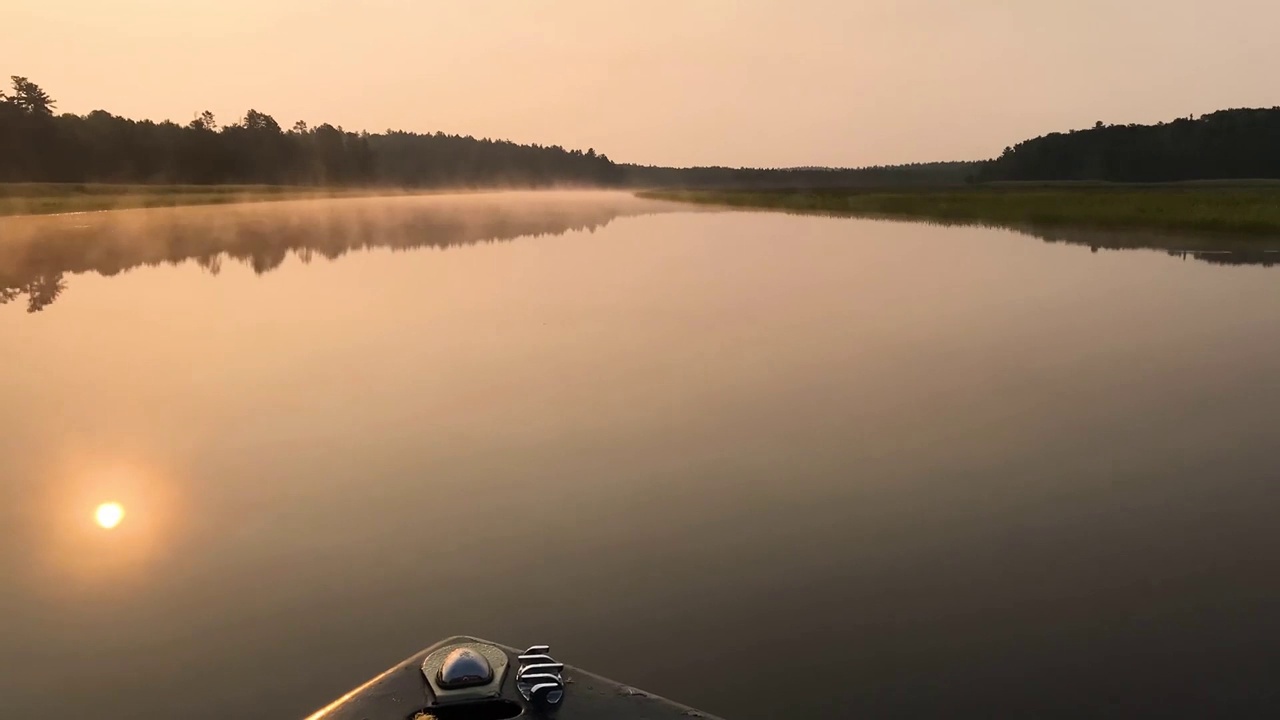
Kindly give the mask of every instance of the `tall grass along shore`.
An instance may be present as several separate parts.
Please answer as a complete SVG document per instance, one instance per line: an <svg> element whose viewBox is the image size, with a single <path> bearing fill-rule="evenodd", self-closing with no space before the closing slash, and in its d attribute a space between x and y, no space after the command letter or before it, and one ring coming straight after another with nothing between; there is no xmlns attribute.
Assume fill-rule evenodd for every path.
<svg viewBox="0 0 1280 720"><path fill-rule="evenodd" d="M280 200L361 196L376 194L390 194L395 191L378 191L359 189L331 189L314 187L259 185L158 185L91 183L83 184L42 183L0 183L0 216L53 214L121 209L238 203Z"/></svg>
<svg viewBox="0 0 1280 720"><path fill-rule="evenodd" d="M1280 185L1263 183L1126 186L1093 184L1016 186L1011 185L919 190L889 190L653 191L640 193L641 197L737 207L774 208L797 211L814 211L876 217L911 218L948 222L1021 226L1084 226L1106 228L1134 228L1259 235L1280 235Z"/></svg>

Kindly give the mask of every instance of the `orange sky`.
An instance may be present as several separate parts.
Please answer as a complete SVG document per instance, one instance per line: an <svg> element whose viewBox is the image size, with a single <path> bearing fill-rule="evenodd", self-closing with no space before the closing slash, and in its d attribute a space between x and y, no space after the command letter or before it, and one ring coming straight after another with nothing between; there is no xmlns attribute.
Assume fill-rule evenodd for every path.
<svg viewBox="0 0 1280 720"><path fill-rule="evenodd" d="M100 107L121 115L186 122L206 107L227 122L253 106L288 126L298 119L377 131L389 128L457 133L596 149L620 161L678 165L709 164L765 166L852 165L991 157L1018 139L1105 122L1148 122L1228 107L1280 105L1275 69L1280 66L1280 3L1273 0L662 0L363 0L0 0L0 75L26 75L50 91L63 111L83 113Z"/></svg>

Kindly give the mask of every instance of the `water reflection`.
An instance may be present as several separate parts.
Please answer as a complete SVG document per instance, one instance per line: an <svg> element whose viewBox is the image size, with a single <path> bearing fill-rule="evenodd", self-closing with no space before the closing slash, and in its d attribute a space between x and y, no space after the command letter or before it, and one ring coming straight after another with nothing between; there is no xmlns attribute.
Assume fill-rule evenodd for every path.
<svg viewBox="0 0 1280 720"><path fill-rule="evenodd" d="M24 552L22 565L7 578L36 592L46 601L65 602L93 596L104 601L109 588L126 595L155 580L154 574L195 519L181 496L180 478L153 462L114 461L85 454L79 461L54 464L55 470L36 476L27 471L10 482L28 481L27 521L6 526Z"/></svg>
<svg viewBox="0 0 1280 720"><path fill-rule="evenodd" d="M1130 250L1139 249L1162 250L1172 257L1197 260L1217 265L1257 265L1269 267L1280 263L1280 238L1232 237L1129 230L1120 231L1091 228L1012 228L1051 243L1063 243L1088 246L1093 253L1099 250Z"/></svg>
<svg viewBox="0 0 1280 720"><path fill-rule="evenodd" d="M1279 412L1280 288L1269 271L1237 271L1151 252L1108 255L1096 234L1057 246L1011 232L697 209L616 222L602 231L444 252L379 250L307 267L332 232L358 248L361 221L318 221L262 205L235 222L194 230L208 245L185 247L181 234L124 233L33 269L63 271L72 295L38 316L0 307L0 635L0 717L301 717L426 643L459 630L516 642L553 638L571 661L730 718L833 717L1259 715L1272 708L1280 580L1263 548L1278 545L1274 422ZM490 210L508 222L442 205L418 212L469 226L454 238L551 228L653 208L602 195L603 213L545 195L536 210L508 197L411 201ZM802 675L828 693L743 694L736 661L758 657L765 676ZM107 281L92 273L120 266L108 249L136 264L186 257L226 271L215 281L191 263ZM367 230L370 243L419 243L430 234L401 224ZM95 524L95 507L117 501L127 513L111 532ZM248 267L269 267L289 236L286 264L263 282ZM359 205L364 217L399 217L394 203ZM667 638L682 637L701 652L673 656ZM66 683L67 665L94 668ZM70 229L97 217L52 219ZM437 539L466 538L466 554ZM210 690L191 703L192 678Z"/></svg>
<svg viewBox="0 0 1280 720"><path fill-rule="evenodd" d="M57 300L67 289L67 275L93 272L108 277L142 266L177 265L190 260L216 276L226 260L244 263L260 275L278 268L291 253L306 264L318 257L333 260L353 251L380 248L406 250L509 241L524 236L557 235L576 230L596 231L620 216L654 212L665 205L622 194L512 193L290 202L232 207L126 211L62 216L0 219L0 305L25 299L28 313L39 312Z"/></svg>
<svg viewBox="0 0 1280 720"><path fill-rule="evenodd" d="M24 218L0 218L0 305L25 299L27 313L40 312L61 297L68 287L67 275L93 272L108 277L142 266L176 265L192 260L211 275L218 275L226 260L244 263L260 275L276 269L292 254L305 264L318 257L333 260L353 251L381 248L407 250L510 241L523 236L557 235L576 230L595 231L619 217L668 210L696 211L700 208L638 200L624 193L495 193L276 203L227 207L160 209ZM1145 231L1074 228L1010 227L1016 231L1050 242L1088 246L1092 250L1162 249L1171 256L1221 265L1259 265L1267 268L1280 263L1280 238L1233 238Z"/></svg>
<svg viewBox="0 0 1280 720"><path fill-rule="evenodd" d="M1266 267L1280 264L1280 237L1229 235L1134 229L1105 229L1093 227L1067 227L978 222L967 220L933 220L892 216L875 216L870 219L896 223L919 224L947 227L984 227L1012 231L1048 242L1087 246L1094 254L1101 250L1160 250L1173 257L1197 260L1216 265L1232 266L1255 265ZM856 218L848 213L814 211L770 210L796 215L815 215L839 218ZM721 209L726 212L742 211Z"/></svg>
<svg viewBox="0 0 1280 720"><path fill-rule="evenodd" d="M27 299L27 311L32 313L41 311L59 297L66 287L62 271L50 274L40 274L31 279L24 282L20 281L10 286L0 286L0 304L8 303L25 295Z"/></svg>
<svg viewBox="0 0 1280 720"><path fill-rule="evenodd" d="M116 528L124 518L125 511L122 505L117 502L107 502L99 505L95 512L95 520L99 526L106 530L110 530Z"/></svg>
<svg viewBox="0 0 1280 720"><path fill-rule="evenodd" d="M1280 250L1240 251L1182 251L1170 250L1168 254L1184 259L1188 257L1213 264L1224 265L1261 265L1265 267L1271 267L1280 261Z"/></svg>

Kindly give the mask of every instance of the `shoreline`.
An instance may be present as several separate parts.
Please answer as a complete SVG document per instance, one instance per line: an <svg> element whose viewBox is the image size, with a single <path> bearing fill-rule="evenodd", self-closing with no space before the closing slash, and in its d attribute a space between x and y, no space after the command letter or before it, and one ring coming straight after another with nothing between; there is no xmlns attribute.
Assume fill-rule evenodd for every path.
<svg viewBox="0 0 1280 720"><path fill-rule="evenodd" d="M0 217L50 217L138 209L240 204L298 200L332 199L430 194L431 190L411 191L395 188L324 188L300 186L240 185L152 185L89 183L81 184L31 183L0 183Z"/></svg>
<svg viewBox="0 0 1280 720"><path fill-rule="evenodd" d="M659 190L639 192L638 197L724 207L769 209L859 217L1007 227L1081 227L1117 230L1154 230L1254 237L1280 235L1280 187L1263 184L1172 186L992 187L896 190Z"/></svg>

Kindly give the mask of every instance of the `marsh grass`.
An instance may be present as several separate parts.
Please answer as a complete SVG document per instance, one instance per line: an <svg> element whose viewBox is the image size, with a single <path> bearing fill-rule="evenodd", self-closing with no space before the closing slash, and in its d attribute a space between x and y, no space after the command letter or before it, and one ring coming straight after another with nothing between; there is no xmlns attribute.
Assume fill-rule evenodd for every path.
<svg viewBox="0 0 1280 720"><path fill-rule="evenodd" d="M1035 186L1008 185L973 189L939 189L910 191L810 190L744 191L656 191L640 193L641 197L736 207L752 207L825 212L874 217L913 218L945 222L1024 226L1084 226L1104 228L1134 228L1239 234L1280 235L1280 185L1266 184L1213 185L1124 186L1120 185Z"/></svg>
<svg viewBox="0 0 1280 720"><path fill-rule="evenodd" d="M0 216L49 214L139 208L221 204L282 200L381 195L395 192L363 189L338 189L291 186L251 185L152 185L95 183L83 184L37 183L0 183Z"/></svg>

